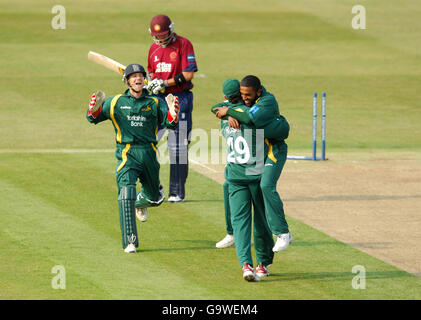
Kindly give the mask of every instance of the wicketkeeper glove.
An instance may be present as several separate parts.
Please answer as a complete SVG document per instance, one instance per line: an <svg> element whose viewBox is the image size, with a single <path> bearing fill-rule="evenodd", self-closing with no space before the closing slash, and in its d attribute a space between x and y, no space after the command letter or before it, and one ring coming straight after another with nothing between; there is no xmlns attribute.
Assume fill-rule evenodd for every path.
<svg viewBox="0 0 421 320"><path fill-rule="evenodd" d="M166 79L165 81L161 79L157 78L155 79L154 79L148 83L147 88L150 92L156 95L160 92L162 93L164 92L166 87L168 87L168 82Z"/></svg>
<svg viewBox="0 0 421 320"><path fill-rule="evenodd" d="M165 98L166 101L168 106L168 112L167 116L170 123L174 122L178 122L179 106L179 101L178 97L171 94L168 94Z"/></svg>
<svg viewBox="0 0 421 320"><path fill-rule="evenodd" d="M91 97L91 98L89 106L88 115L92 115L93 118L96 118L99 114L101 110L102 104L105 100L105 94L103 91L99 90L98 92L94 93Z"/></svg>

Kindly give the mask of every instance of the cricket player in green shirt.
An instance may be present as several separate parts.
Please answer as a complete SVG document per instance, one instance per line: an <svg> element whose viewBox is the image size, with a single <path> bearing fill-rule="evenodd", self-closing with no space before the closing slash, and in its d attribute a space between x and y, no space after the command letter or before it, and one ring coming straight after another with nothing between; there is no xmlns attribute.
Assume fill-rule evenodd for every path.
<svg viewBox="0 0 421 320"><path fill-rule="evenodd" d="M271 232L266 221L263 198L260 188L260 179L264 164L265 147L263 129L256 133L256 128L252 125L242 125L238 130L229 126L228 120L222 119L221 124L222 133L228 143L227 164L225 171L226 184L223 190L228 190L228 197L223 196L229 203L225 207L231 212L228 224L232 225L237 256L242 268L243 278L248 281L259 281L261 276L268 276L269 274L267 266L271 264L273 260L272 248L274 243ZM224 95L228 98L230 106L240 112L244 112L248 107L244 105L240 99L236 99L232 93L239 90L239 81L235 79L228 79L223 86ZM254 271L251 250L252 220L253 220L253 231L257 262L256 271ZM254 220L252 216L252 205L254 214Z"/></svg>
<svg viewBox="0 0 421 320"><path fill-rule="evenodd" d="M222 89L224 96L226 100L215 105L211 109L212 113L216 114L220 107L225 107L232 108L240 106L245 106L242 100L240 90L240 82L236 79L229 79L224 82ZM289 131L289 125L285 118L280 116L275 119L264 126L264 137L267 138L281 141L288 137ZM223 185L224 203L225 217L227 234L222 240L216 243L216 248L226 248L232 246L234 243L233 231L231 223L230 212L228 197L228 183L226 180ZM225 116L221 119L228 120L229 126L236 128L240 128L238 121L230 116ZM239 111L240 109L237 108L233 110Z"/></svg>
<svg viewBox="0 0 421 320"><path fill-rule="evenodd" d="M226 99L225 101L217 104L211 108L211 112L216 113L219 107L226 106L231 107L240 106L244 106L241 98L240 89L240 82L236 79L229 79L224 82L222 89L224 96ZM231 216L229 204L229 196L228 187L229 183L226 179L223 185L224 203L226 230L227 234L222 240L216 243L216 247L221 249L229 247L234 244L234 233L231 222ZM239 127L238 121L232 118L228 119L230 117L226 116L223 120L228 120L228 124L234 120L234 124L238 129Z"/></svg>
<svg viewBox="0 0 421 320"><path fill-rule="evenodd" d="M260 184L264 199L266 215L270 229L277 236L277 240L272 250L276 252L287 249L289 245L293 240L286 221L282 202L276 189L276 183L279 178L287 158L287 146L284 140L288 137L289 130L289 126L285 120L284 130L279 132L280 134L277 138L267 139L266 137L265 142L268 148L268 154L265 165ZM245 104L251 108L244 112L239 112L232 108L222 107L217 109L217 114L219 117L230 116L236 119L243 124L253 124L257 128L263 128L272 122L276 119L284 119L279 113L278 103L273 95L265 90L256 76L250 75L243 78L240 84L240 90L242 98Z"/></svg>
<svg viewBox="0 0 421 320"><path fill-rule="evenodd" d="M116 148L115 155L117 159L116 172L116 179L118 190L118 198L121 234L122 234L122 246L125 252L134 253L139 245L135 215L142 221L147 221L147 207L160 205L165 198L160 187L159 172L160 166L157 158L156 137L159 122L163 127L174 129L178 123L178 98L171 95L166 96L166 103L158 97L149 95L144 86L144 80L146 73L143 67L138 64L131 64L126 67L123 80L130 87L124 93L105 99L105 95L101 90L92 95L90 104L86 116L88 121L94 124L107 120L111 120L116 134ZM136 183L138 178L142 186L141 192L136 195Z"/></svg>

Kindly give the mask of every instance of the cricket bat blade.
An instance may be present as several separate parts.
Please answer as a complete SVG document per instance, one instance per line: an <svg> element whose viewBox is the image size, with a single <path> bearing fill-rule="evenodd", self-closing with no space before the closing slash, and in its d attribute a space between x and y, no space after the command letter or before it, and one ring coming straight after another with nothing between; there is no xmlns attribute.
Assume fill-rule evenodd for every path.
<svg viewBox="0 0 421 320"><path fill-rule="evenodd" d="M88 55L88 59L111 70L122 75L124 74L124 71L126 67L122 64L110 58L98 53L93 51L89 51Z"/></svg>

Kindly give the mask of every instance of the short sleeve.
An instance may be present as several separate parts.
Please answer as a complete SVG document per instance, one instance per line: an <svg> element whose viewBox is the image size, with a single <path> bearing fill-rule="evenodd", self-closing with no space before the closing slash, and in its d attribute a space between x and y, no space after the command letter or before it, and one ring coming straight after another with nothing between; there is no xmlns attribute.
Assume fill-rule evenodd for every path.
<svg viewBox="0 0 421 320"><path fill-rule="evenodd" d="M182 71L191 71L195 72L198 71L195 55L193 47L191 43L188 39L184 39L183 43L183 47L182 66Z"/></svg>

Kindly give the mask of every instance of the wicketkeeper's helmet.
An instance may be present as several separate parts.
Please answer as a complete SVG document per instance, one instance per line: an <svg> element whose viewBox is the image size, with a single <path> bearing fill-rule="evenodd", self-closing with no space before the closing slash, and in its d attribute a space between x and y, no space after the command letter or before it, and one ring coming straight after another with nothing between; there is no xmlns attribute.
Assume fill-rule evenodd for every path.
<svg viewBox="0 0 421 320"><path fill-rule="evenodd" d="M136 73L142 73L144 77L146 77L146 73L144 68L142 65L138 64L129 64L126 68L124 72L123 79L126 83L127 82L130 75Z"/></svg>

